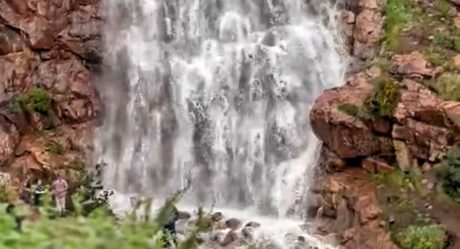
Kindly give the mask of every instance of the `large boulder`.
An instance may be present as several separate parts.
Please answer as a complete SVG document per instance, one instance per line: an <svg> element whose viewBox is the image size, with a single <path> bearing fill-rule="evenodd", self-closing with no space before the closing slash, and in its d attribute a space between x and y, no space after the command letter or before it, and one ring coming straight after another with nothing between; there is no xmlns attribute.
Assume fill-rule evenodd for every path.
<svg viewBox="0 0 460 249"><path fill-rule="evenodd" d="M392 146L392 142L390 138L383 136L376 135L370 127L365 122L358 118L348 114L340 110L340 106L345 104L357 106L358 107L362 105L367 95L370 94L373 88L366 77L362 75L356 75L347 80L344 86L327 90L317 99L311 111L310 116L312 127L315 133L326 145L331 150L341 158L367 157L381 152L388 151Z"/></svg>
<svg viewBox="0 0 460 249"><path fill-rule="evenodd" d="M345 110L351 106L362 110L363 102L372 91L373 87L370 81L377 76L369 73L360 73L349 78L343 86L327 90L318 98L313 107L310 114L313 132L325 143L325 145L341 159L368 157L380 154L390 154L393 148L402 153L397 154L398 163L402 163L401 167L407 168L413 161L413 157L433 163L438 162L444 157L451 146L459 139L460 103L452 101L445 101L425 86L414 80L426 77L432 77L436 75L419 53L393 56L392 64L395 75L404 79L396 83L400 86L398 102L391 116L384 120L363 118Z"/></svg>

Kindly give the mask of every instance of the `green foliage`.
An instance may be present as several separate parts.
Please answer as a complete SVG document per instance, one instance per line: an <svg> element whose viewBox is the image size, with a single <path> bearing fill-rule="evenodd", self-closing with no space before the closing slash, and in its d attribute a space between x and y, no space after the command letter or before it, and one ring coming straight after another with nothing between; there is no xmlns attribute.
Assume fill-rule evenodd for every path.
<svg viewBox="0 0 460 249"><path fill-rule="evenodd" d="M441 54L435 51L426 51L424 54L424 58L434 67L442 67L445 71L450 72L458 70L452 60L447 58Z"/></svg>
<svg viewBox="0 0 460 249"><path fill-rule="evenodd" d="M62 155L64 152L64 147L59 143L53 140L52 140L48 142L47 147L47 151L53 154L58 155Z"/></svg>
<svg viewBox="0 0 460 249"><path fill-rule="evenodd" d="M433 43L438 46L443 48L460 52L460 39L456 37L458 36L448 30L446 30L435 33L433 39Z"/></svg>
<svg viewBox="0 0 460 249"><path fill-rule="evenodd" d="M160 211L156 218L143 221L136 221L132 214L120 220L111 215L106 205L102 205L85 214L84 209L87 199L87 191L81 187L72 197L74 210L69 216L62 218L56 218L52 207L51 196L48 191L43 197L42 205L40 209L41 217L35 221L24 221L21 231L17 229L13 215L6 213L6 204L0 204L0 249L45 249L54 248L77 249L111 249L115 248L126 249L160 249L167 248L188 249L197 248L198 234L203 231L201 226L203 214L199 216L197 225L178 246L168 246L165 242L165 235L163 231L163 226L178 199L182 196L182 192L169 199ZM151 212L148 203L139 203L138 208L146 207L146 211Z"/></svg>
<svg viewBox="0 0 460 249"><path fill-rule="evenodd" d="M407 25L412 18L412 14L410 10L409 2L406 0L388 0L384 10L385 19L384 24L384 35L382 40L390 49L394 50L398 48L400 44L399 37L402 31Z"/></svg>
<svg viewBox="0 0 460 249"><path fill-rule="evenodd" d="M364 110L369 114L375 119L383 118L384 119L391 118L399 100L400 94L400 89L397 83L393 79L385 77L382 77L374 80L375 86L373 91L366 99L363 106Z"/></svg>
<svg viewBox="0 0 460 249"><path fill-rule="evenodd" d="M37 112L47 117L51 117L53 115L52 100L51 96L48 92L41 88L36 87L27 91L25 95L23 96L22 101L24 106L26 110L31 111Z"/></svg>
<svg viewBox="0 0 460 249"><path fill-rule="evenodd" d="M448 237L446 231L441 227L437 225L429 225L425 226L411 226L403 230L396 233L394 237L397 244L403 249L441 249L445 248L446 242Z"/></svg>
<svg viewBox="0 0 460 249"><path fill-rule="evenodd" d="M438 0L437 2L437 6L436 6L439 13L443 16L447 16L449 11L452 6L450 2L447 0Z"/></svg>
<svg viewBox="0 0 460 249"><path fill-rule="evenodd" d="M450 150L448 154L446 159L442 162L440 167L437 172L438 177L441 181L442 187L443 192L447 195L454 201L460 203L460 148L457 147Z"/></svg>
<svg viewBox="0 0 460 249"><path fill-rule="evenodd" d="M437 82L434 86L436 90L445 100L460 101L460 75L456 74L443 74L442 76L438 78Z"/></svg>

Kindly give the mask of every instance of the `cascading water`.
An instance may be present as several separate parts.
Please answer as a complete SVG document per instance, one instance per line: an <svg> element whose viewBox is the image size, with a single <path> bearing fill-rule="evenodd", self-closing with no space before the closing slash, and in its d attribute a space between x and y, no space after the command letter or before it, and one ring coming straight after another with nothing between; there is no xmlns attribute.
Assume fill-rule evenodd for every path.
<svg viewBox="0 0 460 249"><path fill-rule="evenodd" d="M106 79L101 86L101 92L106 100L104 123L98 134L96 148L101 149L98 153L109 166L105 173L105 186L124 194L139 194L165 198L191 182L191 188L183 201L189 205L212 205L236 209L252 209L260 214L282 216L299 213L309 179L309 171L317 159L320 143L312 133L309 123L309 108L322 90L342 82L345 65L338 54L332 5L329 1L310 0L106 0L108 23L106 29Z"/></svg>

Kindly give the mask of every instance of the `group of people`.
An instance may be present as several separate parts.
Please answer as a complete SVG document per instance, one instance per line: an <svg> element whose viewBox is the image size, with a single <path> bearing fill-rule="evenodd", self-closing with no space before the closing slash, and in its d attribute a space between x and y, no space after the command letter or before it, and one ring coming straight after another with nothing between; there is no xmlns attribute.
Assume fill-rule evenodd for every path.
<svg viewBox="0 0 460 249"><path fill-rule="evenodd" d="M20 199L25 202L37 206L39 206L41 202L41 198L45 192L45 187L43 184L41 179L37 179L34 184L29 176L23 183L21 187ZM66 205L66 200L68 188L68 184L66 180L61 176L63 175L58 175L56 179L52 182L51 186L51 190L55 201L55 205L58 213L62 215L65 211Z"/></svg>

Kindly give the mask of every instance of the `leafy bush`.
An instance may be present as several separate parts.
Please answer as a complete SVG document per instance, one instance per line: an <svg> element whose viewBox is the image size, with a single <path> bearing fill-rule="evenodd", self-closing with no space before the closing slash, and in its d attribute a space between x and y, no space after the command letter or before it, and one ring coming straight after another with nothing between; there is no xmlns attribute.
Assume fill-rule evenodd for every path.
<svg viewBox="0 0 460 249"><path fill-rule="evenodd" d="M403 230L396 233L394 237L397 244L403 249L441 249L445 248L446 242L448 237L446 231L441 227L437 225L429 225L425 226L411 226Z"/></svg>
<svg viewBox="0 0 460 249"><path fill-rule="evenodd" d="M460 203L460 148L457 147L450 150L448 154L446 159L441 163L441 166L437 173L438 173L438 177L441 181L443 192L449 196L453 201Z"/></svg>
<svg viewBox="0 0 460 249"><path fill-rule="evenodd" d="M400 94L400 89L397 83L393 79L385 77L374 80L375 86L373 92L367 97L364 103L363 107L366 112L376 119L383 118L391 118L399 100Z"/></svg>
<svg viewBox="0 0 460 249"><path fill-rule="evenodd" d="M399 46L399 36L402 30L408 23L411 19L411 15L410 8L409 4L407 0L388 0L384 10L385 14L384 29L385 33L382 39L385 44L391 49L397 49Z"/></svg>
<svg viewBox="0 0 460 249"><path fill-rule="evenodd" d="M81 194L75 194L72 198L76 207L74 214L64 218L53 218L49 216L50 202L50 195L46 195L43 206L40 210L41 216L37 221L24 221L21 231L17 229L14 217L6 212L5 204L0 204L0 248L17 249L44 249L55 248L78 249L111 249L115 248L128 249L153 249L171 248L184 249L197 248L198 235L202 230L202 218L200 215L196 226L179 245L172 247L165 243L165 239L167 235L163 233L163 227L174 205L182 194L177 194L167 201L155 219L149 219L145 221L136 221L132 213L119 222L115 217L111 215L106 206L101 206L94 210L86 216L82 214L83 206Z"/></svg>
<svg viewBox="0 0 460 249"><path fill-rule="evenodd" d="M22 111L31 112L36 112L41 114L47 117L53 117L53 112L52 99L50 95L47 91L39 87L35 87L30 89L22 95L15 97L10 104L10 108L15 112L24 112Z"/></svg>
<svg viewBox="0 0 460 249"><path fill-rule="evenodd" d="M40 88L33 88L28 91L24 97L23 101L26 108L26 109L35 111L36 112L40 113L48 117L49 117L53 114L52 107L52 99L50 95L44 89Z"/></svg>
<svg viewBox="0 0 460 249"><path fill-rule="evenodd" d="M460 101L460 75L456 74L443 74L437 81L435 88L441 95L445 100Z"/></svg>

